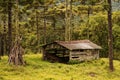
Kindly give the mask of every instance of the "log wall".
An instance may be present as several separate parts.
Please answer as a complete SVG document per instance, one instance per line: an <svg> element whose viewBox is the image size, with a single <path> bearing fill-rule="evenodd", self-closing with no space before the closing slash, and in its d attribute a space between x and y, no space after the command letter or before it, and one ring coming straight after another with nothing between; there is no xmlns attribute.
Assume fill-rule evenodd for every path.
<svg viewBox="0 0 120 80"><path fill-rule="evenodd" d="M82 51L70 51L70 57L69 55L70 60L74 60L83 61L95 59L99 59L99 50L83 50L85 51L80 52Z"/></svg>

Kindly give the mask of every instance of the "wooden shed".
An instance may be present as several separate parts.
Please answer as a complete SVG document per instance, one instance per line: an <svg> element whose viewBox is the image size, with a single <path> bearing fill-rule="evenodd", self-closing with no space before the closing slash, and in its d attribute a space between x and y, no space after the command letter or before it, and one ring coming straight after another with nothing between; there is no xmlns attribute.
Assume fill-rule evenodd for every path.
<svg viewBox="0 0 120 80"><path fill-rule="evenodd" d="M52 43L48 44L42 46L43 50L43 59L46 60L54 62L68 62L70 60L75 60L82 61L95 59L99 59L99 51L101 48L101 47L92 42L88 40L80 40L76 41L56 41Z"/></svg>

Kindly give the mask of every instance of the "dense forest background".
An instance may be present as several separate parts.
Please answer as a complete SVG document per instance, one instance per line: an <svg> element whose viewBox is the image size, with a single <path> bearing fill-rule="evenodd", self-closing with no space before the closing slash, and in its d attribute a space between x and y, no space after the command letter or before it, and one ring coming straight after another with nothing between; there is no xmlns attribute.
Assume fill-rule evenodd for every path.
<svg viewBox="0 0 120 80"><path fill-rule="evenodd" d="M102 46L102 49L100 55L102 57L108 57L108 30L107 15L108 5L106 0L74 0L68 1L68 5L65 4L65 0L19 0L17 3L17 0L6 0L0 0L0 51L1 55L9 53L8 52L9 46L7 45L12 44L14 44L16 37L16 35L18 35L22 38L21 43L22 47L24 48L26 53L38 53L42 52L40 46L46 43L49 43L58 40L65 40L66 36L65 34L67 30L69 32L70 40L75 40L88 39L92 41L101 46ZM112 19L113 25L113 37L114 57L116 59L120 59L120 1L118 0L112 0L112 9L113 15ZM9 34L8 36L9 30L9 26L8 28L9 23L9 19L8 15L10 11L10 6L11 8L11 19L12 19L10 23L12 24L11 29L12 38L12 42L9 41ZM66 26L70 26L70 29L66 28ZM66 20L67 20L69 24L66 24ZM66 18L66 14L67 12L68 16ZM67 10L66 8L67 5Z"/></svg>

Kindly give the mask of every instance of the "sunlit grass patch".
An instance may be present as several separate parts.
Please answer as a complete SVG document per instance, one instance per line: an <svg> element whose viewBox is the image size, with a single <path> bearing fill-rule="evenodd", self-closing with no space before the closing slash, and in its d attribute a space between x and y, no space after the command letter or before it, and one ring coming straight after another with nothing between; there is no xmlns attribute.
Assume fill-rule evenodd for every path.
<svg viewBox="0 0 120 80"><path fill-rule="evenodd" d="M115 71L111 73L109 72L108 63L108 59L104 58L99 59L97 60L89 61L78 63L70 63L66 64L58 63L51 63L47 61L43 61L42 59L42 55L40 54L32 54L28 55L25 55L24 58L27 64L23 66L19 66L9 65L7 60L7 56L1 58L3 59L0 62L0 80L119 80L120 78L120 61L116 60L114 61Z"/></svg>

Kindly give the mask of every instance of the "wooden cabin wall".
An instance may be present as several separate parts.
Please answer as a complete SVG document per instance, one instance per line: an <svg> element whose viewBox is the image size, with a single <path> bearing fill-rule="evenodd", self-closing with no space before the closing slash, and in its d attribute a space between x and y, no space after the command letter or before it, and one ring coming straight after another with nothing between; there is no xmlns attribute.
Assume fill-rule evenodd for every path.
<svg viewBox="0 0 120 80"><path fill-rule="evenodd" d="M94 50L92 51L93 59L99 59L99 50Z"/></svg>
<svg viewBox="0 0 120 80"><path fill-rule="evenodd" d="M82 61L94 59L99 59L99 50L86 50L80 51L82 50L79 50L75 51L70 51L70 57L69 55L70 59L71 60L75 60Z"/></svg>

